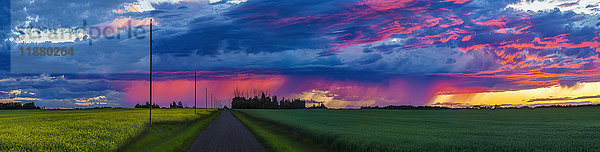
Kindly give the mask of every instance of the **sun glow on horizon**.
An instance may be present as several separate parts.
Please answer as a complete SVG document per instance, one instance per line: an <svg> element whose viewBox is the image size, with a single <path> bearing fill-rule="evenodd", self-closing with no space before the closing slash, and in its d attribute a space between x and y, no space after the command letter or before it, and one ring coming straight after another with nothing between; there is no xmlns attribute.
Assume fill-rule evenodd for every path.
<svg viewBox="0 0 600 152"><path fill-rule="evenodd" d="M456 107L467 107L477 105L498 105L510 107L531 106L554 105L572 105L585 104L600 103L600 82L594 82L590 83L580 83L570 87L564 87L557 85L549 87L531 89L510 91L496 92L470 93L445 95L437 95L426 105Z"/></svg>

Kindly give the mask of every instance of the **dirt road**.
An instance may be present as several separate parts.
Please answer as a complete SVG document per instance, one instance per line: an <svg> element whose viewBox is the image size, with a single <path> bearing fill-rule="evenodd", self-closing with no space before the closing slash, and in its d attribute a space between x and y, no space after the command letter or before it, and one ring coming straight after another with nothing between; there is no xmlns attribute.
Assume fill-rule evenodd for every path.
<svg viewBox="0 0 600 152"><path fill-rule="evenodd" d="M232 115L230 111L224 109L216 119L211 122L207 127L195 140L193 144L187 152L262 152L266 151L249 130L236 118Z"/></svg>

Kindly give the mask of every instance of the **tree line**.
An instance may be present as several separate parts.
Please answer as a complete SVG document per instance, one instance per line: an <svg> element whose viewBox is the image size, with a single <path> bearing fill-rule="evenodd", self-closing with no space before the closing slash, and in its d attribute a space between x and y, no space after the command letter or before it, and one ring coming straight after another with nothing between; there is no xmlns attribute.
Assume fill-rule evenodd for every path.
<svg viewBox="0 0 600 152"><path fill-rule="evenodd" d="M184 107L181 101L177 102L179 103L173 102L169 105L169 108L184 108Z"/></svg>
<svg viewBox="0 0 600 152"><path fill-rule="evenodd" d="M244 97L237 93L234 93L235 97L232 100L231 104L233 109L305 109L306 100L295 99L291 99L293 100L282 98L280 101L276 95L271 96L267 96L263 91L260 97L256 96L249 98Z"/></svg>
<svg viewBox="0 0 600 152"><path fill-rule="evenodd" d="M18 102L10 102L8 103L0 103L0 109L41 109L40 107L36 106L35 105L33 102L22 104L24 103Z"/></svg>
<svg viewBox="0 0 600 152"><path fill-rule="evenodd" d="M149 107L156 108L160 108L160 106L155 103L152 104L152 105L148 102L147 102L143 105L137 104L136 103L135 108L151 108Z"/></svg>

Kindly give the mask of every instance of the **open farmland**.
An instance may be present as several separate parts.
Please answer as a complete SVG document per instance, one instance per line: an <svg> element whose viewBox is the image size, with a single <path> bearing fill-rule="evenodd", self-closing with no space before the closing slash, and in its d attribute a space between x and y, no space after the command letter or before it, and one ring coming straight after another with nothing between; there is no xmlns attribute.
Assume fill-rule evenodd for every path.
<svg viewBox="0 0 600 152"><path fill-rule="evenodd" d="M457 110L259 110L255 109L235 110L244 116L256 121L273 123L281 127L288 136L304 136L307 140L326 145L336 151L600 151L600 120L600 107L590 107L558 108L482 110L465 109ZM260 134L254 134L269 146L274 147L285 147L285 145L277 145L280 141L269 141L270 137L264 137ZM250 127L251 131L258 129Z"/></svg>
<svg viewBox="0 0 600 152"><path fill-rule="evenodd" d="M0 151L116 151L121 147L128 143L148 129L148 109L88 109L84 110L0 110ZM194 109L153 109L153 124L184 123L191 122L209 114L210 112L203 109L198 109L199 115L194 114Z"/></svg>

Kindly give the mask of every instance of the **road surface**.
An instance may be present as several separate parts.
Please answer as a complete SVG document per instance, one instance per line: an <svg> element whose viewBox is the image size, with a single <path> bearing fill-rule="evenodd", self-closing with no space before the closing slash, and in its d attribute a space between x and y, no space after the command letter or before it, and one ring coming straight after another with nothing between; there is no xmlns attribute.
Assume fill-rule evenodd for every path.
<svg viewBox="0 0 600 152"><path fill-rule="evenodd" d="M236 118L227 110L223 110L217 118L210 123L206 128L195 140L188 152L266 152L266 151L249 130Z"/></svg>

